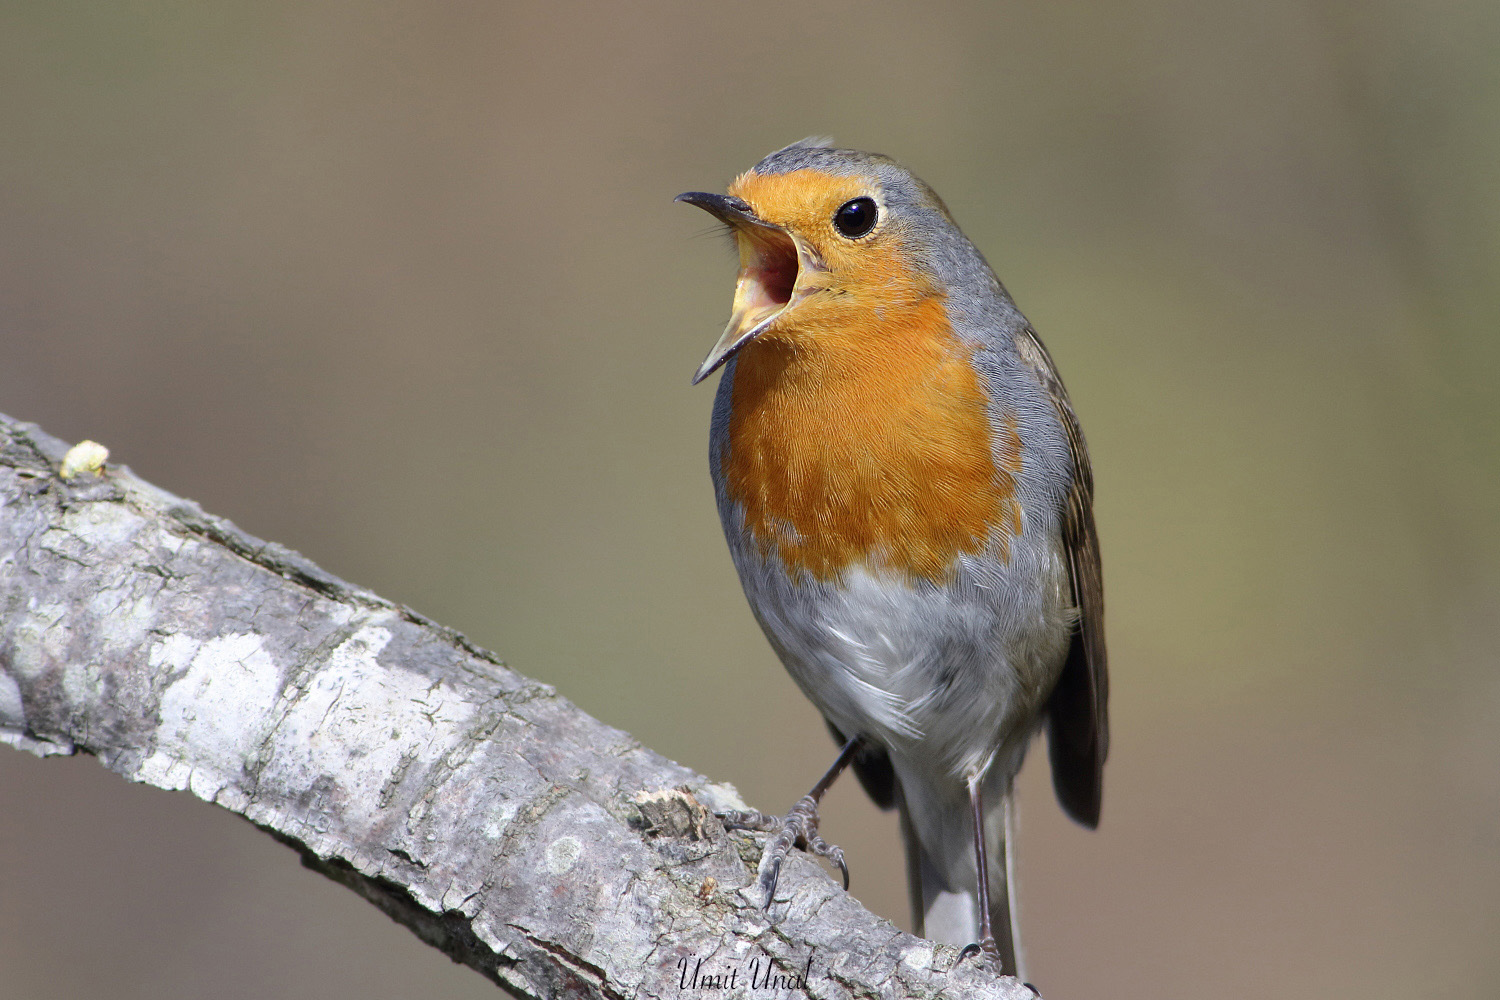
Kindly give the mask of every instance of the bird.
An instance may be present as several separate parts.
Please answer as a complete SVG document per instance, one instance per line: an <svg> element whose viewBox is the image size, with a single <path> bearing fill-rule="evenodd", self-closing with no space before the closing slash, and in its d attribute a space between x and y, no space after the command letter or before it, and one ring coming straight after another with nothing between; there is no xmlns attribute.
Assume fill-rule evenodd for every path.
<svg viewBox="0 0 1500 1000"><path fill-rule="evenodd" d="M719 194L690 190L675 199L705 210L722 223L738 250L739 267L729 324L694 375L694 385L722 367L710 421L710 469L725 538L751 610L786 670L823 716L840 750L832 767L784 818L747 810L724 815L727 826L770 832L757 880L770 907L781 865L795 845L828 858L849 878L843 852L819 836L818 802L850 764L877 806L899 810L914 933L958 946L1001 975L1022 975L1014 890L1013 783L1033 738L1046 728L1054 790L1065 813L1088 829L1098 826L1108 736L1103 594L1089 454L1068 394L1041 340L934 190L893 160L810 137L769 154Z"/></svg>

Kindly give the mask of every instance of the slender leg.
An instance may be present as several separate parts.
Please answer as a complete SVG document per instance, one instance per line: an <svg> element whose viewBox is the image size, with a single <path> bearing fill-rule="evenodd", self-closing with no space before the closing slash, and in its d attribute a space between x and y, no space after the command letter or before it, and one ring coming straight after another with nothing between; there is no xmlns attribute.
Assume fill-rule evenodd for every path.
<svg viewBox="0 0 1500 1000"><path fill-rule="evenodd" d="M822 797L855 757L861 738L855 737L847 742L831 767L785 817L770 816L756 811L730 811L720 815L727 828L774 833L765 848L758 872L758 882L764 894L764 906L770 907L782 865L794 846L801 846L810 853L827 858L841 870L845 890L849 888L849 872L841 849L827 843L818 836L819 815L818 807Z"/></svg>
<svg viewBox="0 0 1500 1000"><path fill-rule="evenodd" d="M1008 896L1003 927L999 929L1003 935L1004 947L998 942L992 920L992 911L990 903L990 883L985 832L982 788L983 774L969 778L968 785L972 817L975 834L975 856L977 868L977 893L980 925L978 942L965 948L963 954L979 951L990 965L998 969L1001 975L1017 975L1017 966L1009 910Z"/></svg>

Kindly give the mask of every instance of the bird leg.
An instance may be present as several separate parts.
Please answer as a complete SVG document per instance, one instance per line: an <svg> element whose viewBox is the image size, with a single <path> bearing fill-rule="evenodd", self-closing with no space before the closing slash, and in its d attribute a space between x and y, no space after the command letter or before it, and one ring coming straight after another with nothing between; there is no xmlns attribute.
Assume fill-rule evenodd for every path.
<svg viewBox="0 0 1500 1000"><path fill-rule="evenodd" d="M794 846L799 846L810 853L828 859L841 870L845 891L849 886L849 872L841 849L824 841L818 834L820 801L831 785L853 760L860 743L860 736L848 740L833 764L808 793L799 800L785 817L772 816L754 810L742 811L728 811L719 815L727 828L772 833L772 838L767 842L758 871L758 883L764 895L764 907L770 906L784 861Z"/></svg>
<svg viewBox="0 0 1500 1000"><path fill-rule="evenodd" d="M977 901L980 922L978 942L966 946L960 954L960 960L968 955L978 953L983 963L1001 975L1017 975L1017 966L1011 929L1007 916L1007 926L1002 928L1007 943L1003 950L997 939L993 928L990 904L990 885L984 822L982 787L983 774L970 777L968 784L974 831L977 872Z"/></svg>

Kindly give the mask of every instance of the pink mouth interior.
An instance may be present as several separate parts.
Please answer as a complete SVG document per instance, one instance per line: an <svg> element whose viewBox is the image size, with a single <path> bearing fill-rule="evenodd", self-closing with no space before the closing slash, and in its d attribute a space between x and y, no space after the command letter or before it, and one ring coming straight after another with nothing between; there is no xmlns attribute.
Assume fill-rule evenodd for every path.
<svg viewBox="0 0 1500 1000"><path fill-rule="evenodd" d="M798 274L798 259L795 245L790 238L777 233L767 231L753 233L754 259L746 269L745 277L756 286L753 306L784 306L790 301Z"/></svg>

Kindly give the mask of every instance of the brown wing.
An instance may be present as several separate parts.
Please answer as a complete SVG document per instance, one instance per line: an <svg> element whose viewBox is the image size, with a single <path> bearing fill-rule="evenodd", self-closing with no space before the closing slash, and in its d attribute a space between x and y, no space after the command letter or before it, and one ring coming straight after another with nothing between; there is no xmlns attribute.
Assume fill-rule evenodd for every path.
<svg viewBox="0 0 1500 1000"><path fill-rule="evenodd" d="M1050 357L1034 330L1027 327L1016 341L1021 356L1038 372L1066 430L1075 474L1063 512L1063 539L1068 559L1074 600L1080 616L1061 675L1049 701L1049 753L1055 791L1064 810L1081 825L1096 828L1101 808L1103 766L1108 750L1107 694L1108 690L1107 657L1105 644L1102 572L1093 512L1093 480L1085 440L1061 380Z"/></svg>

